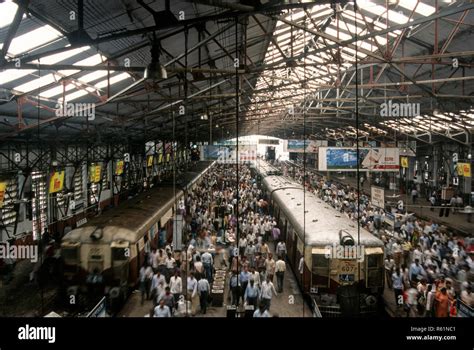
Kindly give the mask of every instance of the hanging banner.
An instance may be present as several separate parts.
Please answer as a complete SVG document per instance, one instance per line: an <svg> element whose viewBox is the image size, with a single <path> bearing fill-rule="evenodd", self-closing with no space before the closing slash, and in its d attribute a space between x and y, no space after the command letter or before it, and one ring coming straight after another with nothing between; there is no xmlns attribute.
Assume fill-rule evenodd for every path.
<svg viewBox="0 0 474 350"><path fill-rule="evenodd" d="M63 190L65 172L64 170L62 171L57 171L52 174L50 180L49 189L49 193L55 193Z"/></svg>
<svg viewBox="0 0 474 350"><path fill-rule="evenodd" d="M0 209L1 207L2 209L5 196L6 186L6 182L0 182Z"/></svg>
<svg viewBox="0 0 474 350"><path fill-rule="evenodd" d="M163 161L163 154L161 153L159 153L158 160L158 164L161 164Z"/></svg>
<svg viewBox="0 0 474 350"><path fill-rule="evenodd" d="M380 187L372 186L371 187L371 199L372 205L380 208L384 208L385 207L384 202L384 189Z"/></svg>
<svg viewBox="0 0 474 350"><path fill-rule="evenodd" d="M169 162L171 157L172 156L168 153L167 155L166 153L166 162Z"/></svg>
<svg viewBox="0 0 474 350"><path fill-rule="evenodd" d="M147 158L147 167L152 167L153 165L153 160L154 156L152 155L148 155Z"/></svg>
<svg viewBox="0 0 474 350"><path fill-rule="evenodd" d="M401 167L404 168L409 168L408 157L401 157L400 159Z"/></svg>
<svg viewBox="0 0 474 350"><path fill-rule="evenodd" d="M318 163L320 171L357 171L358 168L361 171L389 171L394 172L399 171L400 165L399 148L359 148L359 154L357 154L357 148L320 147L319 152Z"/></svg>
<svg viewBox="0 0 474 350"><path fill-rule="evenodd" d="M124 162L123 160L119 160L118 162L117 160L115 174L118 175L122 175L123 173L124 166Z"/></svg>
<svg viewBox="0 0 474 350"><path fill-rule="evenodd" d="M471 164L469 163L457 163L457 170L458 176L469 177L471 177Z"/></svg>
<svg viewBox="0 0 474 350"><path fill-rule="evenodd" d="M100 182L101 178L101 165L91 165L90 168L90 182L95 183L96 183Z"/></svg>

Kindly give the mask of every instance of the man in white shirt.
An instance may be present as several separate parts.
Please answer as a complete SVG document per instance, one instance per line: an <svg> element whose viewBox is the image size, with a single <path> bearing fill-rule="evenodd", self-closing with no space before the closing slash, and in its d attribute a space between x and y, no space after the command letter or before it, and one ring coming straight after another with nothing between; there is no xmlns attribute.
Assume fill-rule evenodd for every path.
<svg viewBox="0 0 474 350"><path fill-rule="evenodd" d="M285 260L287 251L285 241L284 243L281 239L280 243L279 241L276 248L277 256L283 257L281 258L284 260Z"/></svg>
<svg viewBox="0 0 474 350"><path fill-rule="evenodd" d="M256 310L255 311L253 315L254 318L266 318L270 317L270 315L267 310L264 303L262 303L258 306L260 307Z"/></svg>
<svg viewBox="0 0 474 350"><path fill-rule="evenodd" d="M395 266L395 262L393 258L389 255L388 255L386 259L384 261L384 267L386 274L387 283L387 287L390 289L392 289L392 279L393 269Z"/></svg>
<svg viewBox="0 0 474 350"><path fill-rule="evenodd" d="M420 246L418 245L415 249L412 254L412 262L416 261L414 260L419 260L419 262L423 264L424 263L423 252L421 250Z"/></svg>
<svg viewBox="0 0 474 350"><path fill-rule="evenodd" d="M158 268L158 262L157 258L158 254L156 250L157 249L152 249L152 252L150 253L149 260L149 266L150 264L155 272L156 272Z"/></svg>
<svg viewBox="0 0 474 350"><path fill-rule="evenodd" d="M304 257L301 257L299 262L298 269L300 276L300 280L302 280L304 271Z"/></svg>
<svg viewBox="0 0 474 350"><path fill-rule="evenodd" d="M286 265L285 261L283 261L281 256L279 256L278 260L277 260L275 269L276 273L277 281L277 289L279 293L283 293L284 274L286 270Z"/></svg>
<svg viewBox="0 0 474 350"><path fill-rule="evenodd" d="M251 281L253 280L255 284L255 286L259 288L261 286L261 282L260 275L258 271L256 271L254 267L250 267L249 281Z"/></svg>
<svg viewBox="0 0 474 350"><path fill-rule="evenodd" d="M166 305L164 299L161 299L158 306L155 307L154 312L154 317L171 317L171 315L170 308Z"/></svg>
<svg viewBox="0 0 474 350"><path fill-rule="evenodd" d="M210 290L210 285L207 279L205 278L201 278L198 282L197 288L198 290L200 302L200 306L201 312L202 314L206 314L207 306L207 302Z"/></svg>
<svg viewBox="0 0 474 350"><path fill-rule="evenodd" d="M203 253L201 257L201 260L203 264L205 272L205 275L208 281L212 282L213 280L213 258L211 254L207 251Z"/></svg>
<svg viewBox="0 0 474 350"><path fill-rule="evenodd" d="M247 246L245 252L245 256L247 256L250 266L251 267L255 267L255 255L256 249L252 241L250 241Z"/></svg>
<svg viewBox="0 0 474 350"><path fill-rule="evenodd" d="M244 255L245 251L245 249L247 246L247 240L245 236L244 236L240 238L238 244L239 249L239 253L240 255Z"/></svg>
<svg viewBox="0 0 474 350"><path fill-rule="evenodd" d="M261 301L264 305L266 310L270 310L271 302L273 294L277 297L277 293L274 286L269 277L262 283L260 299Z"/></svg>
<svg viewBox="0 0 474 350"><path fill-rule="evenodd" d="M191 272L189 277L187 279L187 294L188 298L191 302L191 313L194 317L195 316L197 309L197 305L199 301L198 297L197 286L197 281L194 276L194 273Z"/></svg>
<svg viewBox="0 0 474 350"><path fill-rule="evenodd" d="M166 286L165 276L161 275L160 271L157 271L153 276L152 278L150 290L151 294L151 298L154 298L159 296L158 293L158 287L161 283L164 289Z"/></svg>
<svg viewBox="0 0 474 350"><path fill-rule="evenodd" d="M174 273L175 264L175 260L172 256L170 252L168 252L166 259L165 257L165 261L167 272L167 281Z"/></svg>
<svg viewBox="0 0 474 350"><path fill-rule="evenodd" d="M170 290L174 297L175 301L175 303L177 303L181 294L182 294L182 280L180 276L178 271L175 271L175 275L170 279Z"/></svg>

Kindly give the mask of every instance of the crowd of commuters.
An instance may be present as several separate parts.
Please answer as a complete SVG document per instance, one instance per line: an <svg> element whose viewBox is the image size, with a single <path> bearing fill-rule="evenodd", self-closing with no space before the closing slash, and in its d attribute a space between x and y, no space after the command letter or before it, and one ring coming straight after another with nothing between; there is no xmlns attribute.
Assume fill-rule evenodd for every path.
<svg viewBox="0 0 474 350"><path fill-rule="evenodd" d="M202 177L198 185L178 203L178 211L185 217L186 249L177 252L170 244L157 250L151 245L146 249L147 259L140 271L140 287L142 305L147 300L153 300L153 317L166 317L185 314L196 315L199 310L202 314L206 313L210 299L215 269L225 269L229 270L228 287L229 303L236 306L253 305L256 317L266 317L272 314L270 310L273 297L283 292L284 275L286 270L286 244L280 239L280 231L274 217L269 214L268 203L264 200L262 191L251 174L250 166L240 165L238 170L239 181L237 186L237 170L234 164L217 164Z"/></svg>

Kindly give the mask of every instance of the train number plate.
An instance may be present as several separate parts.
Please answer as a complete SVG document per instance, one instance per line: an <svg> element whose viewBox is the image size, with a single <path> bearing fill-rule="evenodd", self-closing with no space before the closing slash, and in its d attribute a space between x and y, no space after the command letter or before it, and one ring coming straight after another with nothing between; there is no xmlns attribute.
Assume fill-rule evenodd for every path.
<svg viewBox="0 0 474 350"><path fill-rule="evenodd" d="M355 278L355 275L353 274L339 274L339 281L342 282L354 282Z"/></svg>

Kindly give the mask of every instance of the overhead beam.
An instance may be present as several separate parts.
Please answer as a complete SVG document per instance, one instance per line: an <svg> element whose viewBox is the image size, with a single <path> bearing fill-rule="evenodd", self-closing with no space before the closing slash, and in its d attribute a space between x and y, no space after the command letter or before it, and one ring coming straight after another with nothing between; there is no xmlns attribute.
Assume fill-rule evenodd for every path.
<svg viewBox="0 0 474 350"><path fill-rule="evenodd" d="M291 58L291 60L296 60L304 57L310 55L315 55L318 53L337 48L340 46L347 46L352 44L358 41L362 41L373 38L373 37L383 35L394 31L401 30L408 27L430 22L437 19L459 13L464 11L469 10L474 8L474 3L468 4L457 7L450 7L442 11L440 11L432 15L414 20L414 21L388 27L385 29L377 31L374 31L368 34L357 36L357 40L354 35L351 39L343 40L338 43L330 45L325 46L314 50L308 50L306 53L304 52ZM270 65L270 66L274 66L282 64L287 62L285 60L281 60Z"/></svg>

